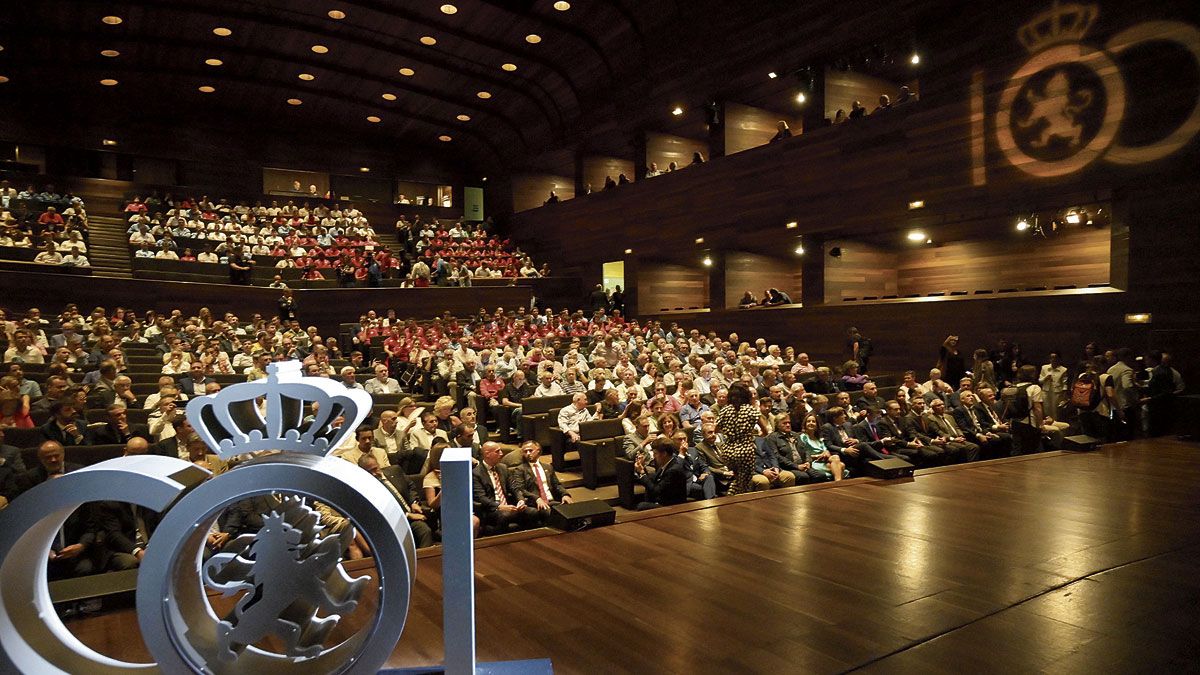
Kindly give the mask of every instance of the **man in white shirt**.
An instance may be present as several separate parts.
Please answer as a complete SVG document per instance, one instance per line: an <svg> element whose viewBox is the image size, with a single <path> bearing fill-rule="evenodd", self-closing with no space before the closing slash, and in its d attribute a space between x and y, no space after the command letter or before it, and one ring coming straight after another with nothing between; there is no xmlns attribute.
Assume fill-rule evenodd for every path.
<svg viewBox="0 0 1200 675"><path fill-rule="evenodd" d="M539 386L534 389L533 397L560 396L566 393L555 379L553 373L549 370L543 370L539 375Z"/></svg>
<svg viewBox="0 0 1200 675"><path fill-rule="evenodd" d="M421 415L421 422L420 426L411 430L406 439L407 448L411 450L422 450L428 452L435 438L440 438L448 442L449 438L444 430L438 428L438 418L433 412L426 412Z"/></svg>
<svg viewBox="0 0 1200 675"><path fill-rule="evenodd" d="M587 395L583 392L574 394L571 405L561 408L558 417L558 428L564 432L571 443L576 443L580 440L579 431L579 423L591 421L596 418L589 409Z"/></svg>
<svg viewBox="0 0 1200 675"><path fill-rule="evenodd" d="M90 264L87 258L81 254L73 252L69 252L62 257L61 264L69 266L82 267L90 267Z"/></svg>
<svg viewBox="0 0 1200 675"><path fill-rule="evenodd" d="M46 362L41 350L33 344L32 333L25 329L19 329L13 335L13 344L5 351L4 358L5 363L14 362L32 364L42 364Z"/></svg>
<svg viewBox="0 0 1200 675"><path fill-rule="evenodd" d="M397 394L401 393L400 387L398 381L388 376L388 370L387 366L381 364L375 366L375 377L369 380L365 383L364 387L369 394Z"/></svg>
<svg viewBox="0 0 1200 675"><path fill-rule="evenodd" d="M62 264L63 257L56 249L53 243L48 243L45 250L37 254L34 259L34 263L53 264L57 265Z"/></svg>

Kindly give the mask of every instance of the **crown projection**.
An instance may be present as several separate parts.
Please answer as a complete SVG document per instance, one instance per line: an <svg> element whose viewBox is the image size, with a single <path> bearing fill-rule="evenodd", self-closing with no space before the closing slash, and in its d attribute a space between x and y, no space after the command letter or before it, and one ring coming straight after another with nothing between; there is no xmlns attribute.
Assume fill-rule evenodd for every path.
<svg viewBox="0 0 1200 675"><path fill-rule="evenodd" d="M1061 4L1055 1L1050 9L1038 15L1019 29L1017 37L1030 53L1036 53L1055 44L1082 41L1088 31L1098 16L1098 6L1093 4Z"/></svg>
<svg viewBox="0 0 1200 675"><path fill-rule="evenodd" d="M283 361L267 365L268 378L229 386L216 394L197 397L188 402L186 417L205 444L223 459L255 451L278 451L325 455L361 424L372 408L372 399L365 391L349 389L339 383L323 378L302 376L300 361ZM310 402L318 405L311 421L306 420L305 412ZM331 426L340 417L344 419L340 427Z"/></svg>

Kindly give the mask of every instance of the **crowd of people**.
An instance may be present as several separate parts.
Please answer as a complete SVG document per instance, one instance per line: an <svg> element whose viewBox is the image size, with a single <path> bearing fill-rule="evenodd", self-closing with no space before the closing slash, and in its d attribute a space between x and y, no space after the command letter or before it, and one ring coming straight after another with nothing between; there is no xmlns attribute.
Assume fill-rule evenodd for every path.
<svg viewBox="0 0 1200 675"><path fill-rule="evenodd" d="M618 311L486 310L462 319L448 315L421 321L370 311L345 336L323 336L288 315L239 317L203 309L194 315L97 308L84 316L72 305L53 318L32 307L19 318L0 313L5 369L0 382L0 431L37 450L35 465L26 465L22 448L0 442L0 507L46 479L73 470L71 447L118 444L125 454L156 453L190 460L218 474L238 465L212 456L182 412L188 398L217 392L227 383L265 378L273 361L299 359L307 376L331 378L387 402L334 451L389 484L409 517L418 545L430 545L438 537L439 460L445 447L472 447L474 458L475 526L482 535L543 523L552 505L572 500L535 439L521 437L522 405L533 396L571 396L553 421L569 446L580 442L579 425L595 419L620 419L623 453L645 491L639 509L861 475L871 460L897 456L923 467L1040 451L1059 442L1069 427L1105 438L1164 433L1170 425L1171 401L1184 387L1167 354L1155 353L1143 364L1127 349L1102 351L1091 343L1074 369L1053 352L1041 369L1022 360L1018 347L1004 340L993 351L977 350L970 361L959 350L957 336L947 336L926 381L907 370L897 386L882 386L869 374L870 341L853 328L847 334L848 360L835 371L791 347L684 329L675 323L628 320ZM132 518L113 522L107 503L81 510L50 557L53 574L66 576L135 567L144 548ZM262 503L231 508L208 539L211 553L261 522ZM501 446L488 429L504 423L517 438L517 446ZM369 543L352 536L348 555L369 555ZM332 526L349 527L337 512L322 513ZM120 536L99 535L111 527L123 528ZM100 541L123 542L116 550Z"/></svg>
<svg viewBox="0 0 1200 675"><path fill-rule="evenodd" d="M529 278L550 276L549 266L536 267L529 256L513 246L511 241L496 234L490 220L484 220L473 225L459 221L448 225L439 221L422 221L419 215L410 220L404 215L396 223L396 233L402 249L401 257L408 275L415 286L471 286L473 279L502 278Z"/></svg>
<svg viewBox="0 0 1200 675"><path fill-rule="evenodd" d="M59 193L53 185L47 185L40 191L32 184L19 192L5 180L0 182L0 257L25 260L29 258L16 252L4 254L3 249L38 250L32 261L43 264L90 267L88 256L88 215L83 200L68 193Z"/></svg>

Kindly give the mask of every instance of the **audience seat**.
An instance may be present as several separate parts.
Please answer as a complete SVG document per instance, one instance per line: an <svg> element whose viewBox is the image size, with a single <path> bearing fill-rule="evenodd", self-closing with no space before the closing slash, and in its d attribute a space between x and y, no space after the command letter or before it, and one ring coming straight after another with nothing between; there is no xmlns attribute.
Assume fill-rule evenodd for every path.
<svg viewBox="0 0 1200 675"><path fill-rule="evenodd" d="M579 452L583 485L590 489L595 489L603 479L612 479L615 475L614 461L623 448L624 431L620 419L606 419L581 423L579 431L580 435Z"/></svg>
<svg viewBox="0 0 1200 675"><path fill-rule="evenodd" d="M571 395L562 395L558 396L538 397L526 398L523 402L523 410L520 434L522 440L533 439L547 447L545 441L548 437L547 428L557 421L557 410L571 402ZM553 419L548 415L551 409L555 410Z"/></svg>
<svg viewBox="0 0 1200 675"><path fill-rule="evenodd" d="M27 464L27 466L32 466L36 465L36 448L45 440L44 436L39 428L24 429L20 428L11 427L4 430L5 444L23 449L34 448L34 464Z"/></svg>
<svg viewBox="0 0 1200 675"><path fill-rule="evenodd" d="M644 494L645 488L634 477L634 463L622 456L617 456L614 465L620 505L629 510L635 509L639 501L638 495Z"/></svg>

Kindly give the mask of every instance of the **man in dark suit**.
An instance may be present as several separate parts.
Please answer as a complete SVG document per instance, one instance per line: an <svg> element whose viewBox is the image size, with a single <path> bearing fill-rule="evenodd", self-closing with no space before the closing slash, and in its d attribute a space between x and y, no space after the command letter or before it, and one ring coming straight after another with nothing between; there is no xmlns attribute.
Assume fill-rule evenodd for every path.
<svg viewBox="0 0 1200 675"><path fill-rule="evenodd" d="M385 469L380 467L375 457L369 454L362 454L358 460L358 466L373 476L384 485L401 506L409 522L417 549L433 546L434 537L432 529L428 523L428 518L419 504L416 489L399 466L390 466ZM360 430L370 434L372 430Z"/></svg>
<svg viewBox="0 0 1200 675"><path fill-rule="evenodd" d="M892 454L900 457L919 467L932 466L940 463L941 451L929 445L921 438L920 433L911 433L906 429L907 425L902 414L900 403L894 400L886 403L884 415L878 419L879 433L883 436L882 440L885 448Z"/></svg>
<svg viewBox="0 0 1200 675"><path fill-rule="evenodd" d="M44 438L57 442L64 446L70 446L91 445L90 436L85 420L77 416L76 404L71 400L65 398L57 401L50 407L51 417L40 429Z"/></svg>
<svg viewBox="0 0 1200 675"><path fill-rule="evenodd" d="M881 411L877 408L869 407L864 409L865 415L864 419L852 426L852 434L859 442L858 447L864 455L866 461L882 459L887 457L890 453L884 441L884 434L878 424Z"/></svg>
<svg viewBox="0 0 1200 675"><path fill-rule="evenodd" d="M96 572L129 570L139 566L151 533L151 516L156 514L136 505L114 501L104 501L91 504L92 526L96 532L97 543L89 552Z"/></svg>
<svg viewBox="0 0 1200 675"><path fill-rule="evenodd" d="M489 441L481 446L481 460L473 471L473 503L475 515L480 519L483 534L502 533L514 526L522 529L535 523L536 515L512 491L507 468L500 462L505 453L499 443Z"/></svg>
<svg viewBox="0 0 1200 675"><path fill-rule="evenodd" d="M1011 453L1012 439L1011 434L988 431L986 425L990 426L990 421L986 417L986 412L979 409L979 400L973 391L963 391L958 394L960 406L953 411L953 416L961 431L969 438L974 440L980 447L980 453L983 458L990 458L1007 456ZM981 413L985 416L982 420Z"/></svg>
<svg viewBox="0 0 1200 675"><path fill-rule="evenodd" d="M754 473L752 477L752 489L756 491L768 490L774 488L791 487L796 484L797 478L794 473L782 467L778 453L768 444L767 439L755 439L755 458Z"/></svg>
<svg viewBox="0 0 1200 675"><path fill-rule="evenodd" d="M929 426L942 441L952 461L967 462L978 460L980 449L978 445L969 441L958 427L953 418L946 410L946 403L940 399L934 399L930 404L930 409L926 414L929 421Z"/></svg>
<svg viewBox="0 0 1200 675"><path fill-rule="evenodd" d="M719 440L715 424L711 422L706 422L701 425L702 438L694 447L695 451L703 458L715 481L717 494L722 495L727 493L734 477L734 473L725 463L720 454L719 447Z"/></svg>
<svg viewBox="0 0 1200 675"><path fill-rule="evenodd" d="M821 428L821 438L830 452L838 454L846 465L856 473L861 473L864 460L864 450L858 447L860 443L859 439L855 437L852 426L847 422L847 416L845 410L839 407L834 407L827 411L828 422Z"/></svg>
<svg viewBox="0 0 1200 675"><path fill-rule="evenodd" d="M572 497L563 487L556 473L551 465L539 461L542 449L538 441L528 440L521 444L521 462L509 472L510 490L522 502L533 511L539 522L544 523L553 505L561 503L568 504L572 503Z"/></svg>
<svg viewBox="0 0 1200 675"><path fill-rule="evenodd" d="M805 445L799 439L800 434L794 433L790 414L782 413L775 417L775 431L766 437L765 442L766 447L775 453L780 468L791 473L795 479L795 484L801 485L828 480L825 475L812 468Z"/></svg>
<svg viewBox="0 0 1200 675"><path fill-rule="evenodd" d="M637 505L638 511L687 502L688 471L678 457L677 445L672 439L659 437L652 445L655 463L658 468L652 472L647 472L643 457L639 455L634 467L635 478L641 482L646 490L645 501Z"/></svg>
<svg viewBox="0 0 1200 675"><path fill-rule="evenodd" d="M183 377L178 380L178 389L189 397L205 395L205 388L209 382L214 382L213 378L205 376L205 365L197 359L191 362L189 369L189 374Z"/></svg>
<svg viewBox="0 0 1200 675"><path fill-rule="evenodd" d="M869 381L863 385L862 394L858 401L858 406L859 410L873 408L877 410L882 414L886 406L886 402L878 393L878 387L875 382Z"/></svg>
<svg viewBox="0 0 1200 675"><path fill-rule="evenodd" d="M119 444L125 444L134 436L151 439L147 425L141 424L132 425L128 423L126 406L120 403L112 403L106 406L108 421L106 425L98 429L92 430L92 441L94 445Z"/></svg>
<svg viewBox="0 0 1200 675"><path fill-rule="evenodd" d="M687 433L683 431L677 431L672 438L678 448L678 459L683 463L688 475L688 498L698 500L713 499L716 495L716 485L715 480L703 456L695 449L689 447Z"/></svg>
<svg viewBox="0 0 1200 675"><path fill-rule="evenodd" d="M926 410L924 399L920 395L909 399L909 412L898 422L908 441L920 443L932 453L936 453L934 460L939 464L944 464L950 462L952 456L945 444L940 438L925 414Z"/></svg>
<svg viewBox="0 0 1200 675"><path fill-rule="evenodd" d="M66 473L81 468L79 465L66 463L64 446L59 442L49 440L42 443L37 450L38 465L27 470L16 478L20 492L26 491L50 479L58 477Z"/></svg>

